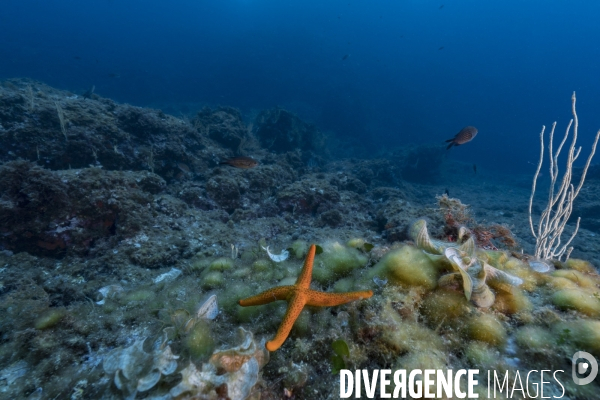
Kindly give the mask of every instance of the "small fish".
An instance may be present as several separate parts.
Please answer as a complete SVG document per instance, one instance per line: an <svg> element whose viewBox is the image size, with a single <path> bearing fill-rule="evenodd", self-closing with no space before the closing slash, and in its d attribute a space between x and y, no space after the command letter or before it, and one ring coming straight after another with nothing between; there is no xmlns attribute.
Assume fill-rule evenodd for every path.
<svg viewBox="0 0 600 400"><path fill-rule="evenodd" d="M119 78L121 77L120 74L116 73L108 73L107 77L108 76L110 78Z"/></svg>
<svg viewBox="0 0 600 400"><path fill-rule="evenodd" d="M346 61L344 60L348 59L349 55L350 54L346 54L342 57L342 61Z"/></svg>
<svg viewBox="0 0 600 400"><path fill-rule="evenodd" d="M238 157L234 157L224 161L220 162L219 165L229 165L236 168L247 169L256 167L259 163L254 158L243 156Z"/></svg>
<svg viewBox="0 0 600 400"><path fill-rule="evenodd" d="M443 50L444 48L444 46L442 46L437 49L439 50Z"/></svg>
<svg viewBox="0 0 600 400"><path fill-rule="evenodd" d="M473 168L475 175L477 172L477 168L476 164L473 164Z"/></svg>
<svg viewBox="0 0 600 400"><path fill-rule="evenodd" d="M443 3L439 8L440 9L442 9L444 7Z"/></svg>
<svg viewBox="0 0 600 400"><path fill-rule="evenodd" d="M444 194L445 193L446 196L450 197L449 191L446 187Z"/></svg>
<svg viewBox="0 0 600 400"><path fill-rule="evenodd" d="M465 126L461 131L457 133L455 137L445 141L450 143L447 148L448 149L454 146L458 146L466 143L472 140L476 136L478 132L477 128L470 126Z"/></svg>
<svg viewBox="0 0 600 400"><path fill-rule="evenodd" d="M179 162L178 161L177 166L180 170L186 174L189 174L191 172L189 167L186 164Z"/></svg>

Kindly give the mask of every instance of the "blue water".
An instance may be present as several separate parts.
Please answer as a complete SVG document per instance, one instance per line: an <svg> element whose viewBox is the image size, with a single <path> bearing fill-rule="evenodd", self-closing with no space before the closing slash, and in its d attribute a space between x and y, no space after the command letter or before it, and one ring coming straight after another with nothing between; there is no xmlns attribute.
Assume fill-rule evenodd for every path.
<svg viewBox="0 0 600 400"><path fill-rule="evenodd" d="M4 0L0 9L0 78L28 77L80 93L95 84L97 94L137 105L173 105L173 109L190 112L183 104L232 105L248 113L281 104L339 137L357 140L370 154L409 143L442 143L466 125L475 125L480 133L473 142L451 150L451 157L503 172L532 172L538 156L540 126L558 120L561 135L570 117L570 93L577 90L583 160L600 122L600 42L600 1L432 1L416 0L382 1L270 1L44 0Z"/></svg>

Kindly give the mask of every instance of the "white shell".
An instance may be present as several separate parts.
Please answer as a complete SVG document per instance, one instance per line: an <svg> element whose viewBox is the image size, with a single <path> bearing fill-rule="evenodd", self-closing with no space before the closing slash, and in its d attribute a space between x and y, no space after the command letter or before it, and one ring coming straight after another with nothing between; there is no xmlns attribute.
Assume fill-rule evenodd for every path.
<svg viewBox="0 0 600 400"><path fill-rule="evenodd" d="M119 285L108 285L98 290L102 296L101 300L96 302L96 304L101 305L105 304L105 300L108 298L113 298L116 294L124 291L124 289Z"/></svg>
<svg viewBox="0 0 600 400"><path fill-rule="evenodd" d="M289 253L287 250L283 250L280 255L276 255L274 254L269 251L269 246L265 247L261 246L263 250L265 250L267 253L270 259L275 262L281 262L285 260L289 257Z"/></svg>
<svg viewBox="0 0 600 400"><path fill-rule="evenodd" d="M535 271L538 272L543 273L547 272L551 270L551 266L548 262L538 259L534 259L528 261L529 266Z"/></svg>
<svg viewBox="0 0 600 400"><path fill-rule="evenodd" d="M145 376L139 379L137 385L137 390L141 392L146 391L150 389L156 385L160 379L161 373L156 368L151 371Z"/></svg>
<svg viewBox="0 0 600 400"><path fill-rule="evenodd" d="M154 365L158 370L158 371L164 375L169 375L175 372L177 368L177 361L180 357L173 354L169 345L164 350L155 356Z"/></svg>
<svg viewBox="0 0 600 400"><path fill-rule="evenodd" d="M214 295L210 296L198 310L197 314L197 318L202 319L206 319L211 320L215 319L219 312L217 301L217 296L213 294Z"/></svg>
<svg viewBox="0 0 600 400"><path fill-rule="evenodd" d="M156 284L164 281L165 282L169 282L174 280L183 273L180 269L172 268L169 272L165 273L164 273L152 280Z"/></svg>

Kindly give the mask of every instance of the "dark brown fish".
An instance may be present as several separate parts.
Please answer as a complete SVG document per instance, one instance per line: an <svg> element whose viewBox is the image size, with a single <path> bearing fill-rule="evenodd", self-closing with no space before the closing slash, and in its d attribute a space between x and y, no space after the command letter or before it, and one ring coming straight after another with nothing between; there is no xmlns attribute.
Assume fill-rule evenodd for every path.
<svg viewBox="0 0 600 400"><path fill-rule="evenodd" d="M477 135L478 131L474 126L468 126L463 128L460 132L457 133L455 137L445 141L450 143L447 148L448 149L454 146L458 146L466 143L470 141Z"/></svg>
<svg viewBox="0 0 600 400"><path fill-rule="evenodd" d="M247 169L253 168L259 164L256 160L250 157L242 156L238 157L234 157L219 163L221 166L226 164L236 168Z"/></svg>

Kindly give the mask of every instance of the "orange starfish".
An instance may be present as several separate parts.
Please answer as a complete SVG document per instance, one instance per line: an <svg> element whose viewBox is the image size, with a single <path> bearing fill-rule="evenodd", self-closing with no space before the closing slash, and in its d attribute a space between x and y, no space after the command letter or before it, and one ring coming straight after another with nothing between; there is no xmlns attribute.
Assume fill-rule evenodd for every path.
<svg viewBox="0 0 600 400"><path fill-rule="evenodd" d="M289 303L286 313L275 337L272 341L267 342L265 347L270 351L275 351L282 345L287 338L295 322L305 305L326 307L344 304L354 300L370 298L373 294L371 290L343 293L328 293L312 290L309 287L311 282L313 265L316 249L314 243L310 248L299 277L294 285L274 287L257 295L239 301L239 306L251 306L267 304L277 300L285 300Z"/></svg>

